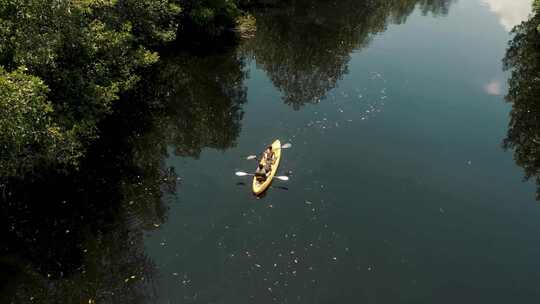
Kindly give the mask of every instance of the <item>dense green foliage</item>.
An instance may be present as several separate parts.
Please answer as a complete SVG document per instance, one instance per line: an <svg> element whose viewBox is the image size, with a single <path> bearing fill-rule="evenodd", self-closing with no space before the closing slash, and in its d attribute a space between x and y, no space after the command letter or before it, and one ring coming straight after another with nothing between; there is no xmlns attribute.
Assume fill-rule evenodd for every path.
<svg viewBox="0 0 540 304"><path fill-rule="evenodd" d="M506 99L512 104L511 117L507 136L504 142L504 147L514 149L514 157L518 165L524 168L526 179L535 178L539 188L536 198L540 199L540 29L540 1L536 0L535 5L535 12L531 19L515 27L513 31L514 37L510 42L504 62L505 68L512 71L511 77L509 81L509 91Z"/></svg>
<svg viewBox="0 0 540 304"><path fill-rule="evenodd" d="M0 82L5 88L5 98L0 105L2 133L0 174L7 175L25 172L43 161L49 161L74 165L87 147L99 135L98 125L112 110L113 105L123 93L131 89L139 81L142 70L158 60L157 49L174 40L184 28L215 36L232 24L234 17L239 14L238 1L218 0L191 1L179 0L107 0L56 1L50 0L8 0L0 2ZM24 86L17 91L13 87Z"/></svg>
<svg viewBox="0 0 540 304"><path fill-rule="evenodd" d="M19 166L20 159L36 158L35 154L40 154L40 158L50 158L61 161L76 160L88 140L96 136L98 122L110 112L112 103L119 98L119 94L133 86L139 78L136 70L156 62L158 55L144 46L175 39L176 24L170 21L180 8L165 1L66 1L3 1L0 7L0 62L8 72L18 70L15 74L2 73L2 83L13 83L15 79L34 93L18 98L15 92L9 102L2 103L2 124L9 124L10 128L33 134L33 139L17 140L17 149L9 155L17 156L11 168L24 171L27 166ZM69 149L62 149L62 154L56 154L58 142L69 138ZM38 125L31 125L28 120L38 118L30 115L40 115ZM9 117L24 115L20 112L25 110L24 119L13 120ZM27 75L27 82L22 82L23 75Z"/></svg>
<svg viewBox="0 0 540 304"><path fill-rule="evenodd" d="M48 90L45 84L39 78L29 75L21 68L11 72L7 72L0 66L0 131L0 168L7 174L16 174L18 170L30 168L39 159L46 159L52 156L59 158L63 162L68 162L77 155L72 152L78 148L69 132L64 132L51 118L53 107L46 97Z"/></svg>

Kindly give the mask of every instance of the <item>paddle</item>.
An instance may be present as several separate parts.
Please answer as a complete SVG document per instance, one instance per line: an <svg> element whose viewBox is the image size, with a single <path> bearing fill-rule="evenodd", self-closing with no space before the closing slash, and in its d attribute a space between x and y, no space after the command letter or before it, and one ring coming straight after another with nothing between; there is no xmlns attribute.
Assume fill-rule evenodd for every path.
<svg viewBox="0 0 540 304"><path fill-rule="evenodd" d="M292 144L290 143L286 143L281 146L281 149L287 149L292 147ZM245 158L248 160L252 160L257 158L257 156L255 155L250 155Z"/></svg>
<svg viewBox="0 0 540 304"><path fill-rule="evenodd" d="M292 147L292 144L290 143L286 143L282 145L281 148L283 149L287 149Z"/></svg>
<svg viewBox="0 0 540 304"><path fill-rule="evenodd" d="M254 176L254 174L244 172L240 171L239 171L235 173L235 174L240 177L247 176ZM284 181L288 181L289 179L289 177L287 176L274 176L274 178Z"/></svg>

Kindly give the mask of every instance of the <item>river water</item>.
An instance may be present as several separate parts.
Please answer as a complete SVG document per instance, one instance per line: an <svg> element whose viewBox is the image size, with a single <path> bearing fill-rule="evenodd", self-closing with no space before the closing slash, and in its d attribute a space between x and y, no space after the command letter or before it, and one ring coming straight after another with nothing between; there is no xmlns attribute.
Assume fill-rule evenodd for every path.
<svg viewBox="0 0 540 304"><path fill-rule="evenodd" d="M535 303L539 297L540 209L535 199L536 185L523 179L523 169L514 162L512 150L503 149L512 105L505 102L509 74L501 69L512 28L530 14L530 1L475 0L401 1L344 1L296 1L292 6L257 10L257 34L242 40L238 46L210 55L191 57L173 55L163 61L147 84L158 103L151 119L136 111L123 121L130 132L114 134L130 139L102 162L99 156L88 162L113 164L80 181L86 186L64 198L50 194L61 205L69 205L71 200L117 202L105 212L99 204L58 217L61 224L40 241L30 241L33 231L51 223L42 219L10 240L3 263L10 269L4 280L3 297L15 302L124 303ZM276 138L292 143L292 148L283 150L279 173L291 175L288 182L276 181L262 198L251 195L250 179L235 177L234 171L253 171L255 164L244 157L258 153ZM48 242L77 243L65 249L59 244L43 252ZM142 117L150 124L132 129L130 123ZM72 218L85 216L89 210L96 214L81 224ZM42 209L29 216L35 222ZM70 229L78 234L72 240L69 234ZM29 244L35 249L20 249Z"/></svg>

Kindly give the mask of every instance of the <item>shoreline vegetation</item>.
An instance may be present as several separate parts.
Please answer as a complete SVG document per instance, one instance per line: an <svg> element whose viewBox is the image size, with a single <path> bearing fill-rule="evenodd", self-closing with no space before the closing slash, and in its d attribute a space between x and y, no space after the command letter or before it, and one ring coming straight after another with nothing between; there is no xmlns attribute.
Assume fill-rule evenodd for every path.
<svg viewBox="0 0 540 304"><path fill-rule="evenodd" d="M504 68L512 73L508 82L509 87L506 99L512 106L507 135L503 142L503 147L513 151L515 163L525 171L524 180L535 180L537 186L536 199L540 202L540 0L534 0L533 5L533 12L529 19L516 26L512 31L513 36L503 60Z"/></svg>
<svg viewBox="0 0 540 304"><path fill-rule="evenodd" d="M19 176L43 166L77 168L80 158L100 134L99 123L114 111L115 105L125 93L135 88L145 70L160 61L160 51L172 44L178 52L200 39L204 41L218 40L229 32L234 32L242 38L253 37L255 29L255 19L243 9L264 4L246 0L229 1L225 0L207 1L166 0L152 1L148 0L72 1L11 0L0 3L0 177Z"/></svg>

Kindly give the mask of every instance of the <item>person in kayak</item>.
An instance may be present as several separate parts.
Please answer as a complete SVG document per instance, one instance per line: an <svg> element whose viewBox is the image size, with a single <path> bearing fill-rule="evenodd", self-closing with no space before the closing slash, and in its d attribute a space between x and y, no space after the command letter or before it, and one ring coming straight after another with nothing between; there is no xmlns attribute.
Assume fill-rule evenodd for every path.
<svg viewBox="0 0 540 304"><path fill-rule="evenodd" d="M260 162L255 172L255 177L260 181L265 181L269 172L269 171L266 170L265 166L261 163Z"/></svg>
<svg viewBox="0 0 540 304"><path fill-rule="evenodd" d="M274 162L274 156L275 156L271 146L267 146L267 148L264 153L263 156L263 158L265 162L265 169L268 173L269 172L271 171L271 167Z"/></svg>

